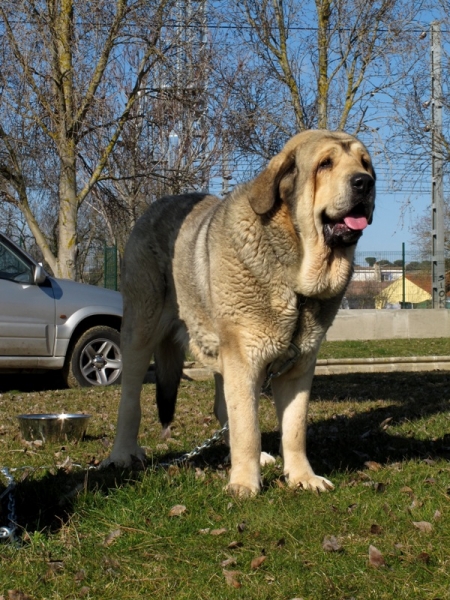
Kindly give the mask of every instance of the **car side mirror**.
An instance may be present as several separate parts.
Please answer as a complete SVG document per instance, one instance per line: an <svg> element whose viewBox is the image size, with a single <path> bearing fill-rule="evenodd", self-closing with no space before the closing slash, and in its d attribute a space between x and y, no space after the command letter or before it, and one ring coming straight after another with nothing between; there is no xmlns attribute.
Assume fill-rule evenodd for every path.
<svg viewBox="0 0 450 600"><path fill-rule="evenodd" d="M34 283L37 285L41 285L45 280L47 276L45 271L43 267L40 265L36 265L34 269Z"/></svg>

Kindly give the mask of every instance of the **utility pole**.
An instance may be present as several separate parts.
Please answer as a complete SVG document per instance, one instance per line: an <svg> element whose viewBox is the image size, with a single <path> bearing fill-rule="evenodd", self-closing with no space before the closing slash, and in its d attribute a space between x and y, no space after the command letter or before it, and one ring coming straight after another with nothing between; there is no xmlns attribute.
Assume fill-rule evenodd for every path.
<svg viewBox="0 0 450 600"><path fill-rule="evenodd" d="M172 142L177 138L176 155L178 151L183 137L188 154L183 157L179 166L184 167L189 157L189 139L197 138L202 142L201 163L207 151L206 134L207 91L209 66L207 62L207 31L206 12L207 0L176 0L176 21L178 45L176 64L176 81L177 95L183 98L186 104L178 122L172 134ZM209 187L209 167L205 164L203 168L199 171L200 189L207 191Z"/></svg>
<svg viewBox="0 0 450 600"><path fill-rule="evenodd" d="M446 308L446 299L444 243L444 209L443 176L442 127L442 113L443 109L442 96L441 63L441 35L439 21L431 22L431 92L432 100L431 104L432 112L432 208L432 309Z"/></svg>

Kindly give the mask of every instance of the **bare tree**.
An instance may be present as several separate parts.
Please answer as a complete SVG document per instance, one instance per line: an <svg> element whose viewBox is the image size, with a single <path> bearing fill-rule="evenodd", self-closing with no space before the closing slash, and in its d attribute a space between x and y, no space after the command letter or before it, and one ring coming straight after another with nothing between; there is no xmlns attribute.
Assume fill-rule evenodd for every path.
<svg viewBox="0 0 450 600"><path fill-rule="evenodd" d="M424 4L419 0L379 0L371 2L359 0L318 0L307 2L292 0L236 0L222 4L222 20L227 21L232 29L223 35L235 39L233 66L228 51L226 63L217 64L218 79L223 90L229 85L233 91L228 118L228 129L236 144L245 153L267 158L282 145L288 135L312 127L348 130L359 135L376 135L387 114L381 109L408 73L415 60L416 39L408 29Z"/></svg>
<svg viewBox="0 0 450 600"><path fill-rule="evenodd" d="M0 47L2 67L0 78L0 189L1 199L19 209L36 240L49 267L59 276L75 278L78 247L78 217L80 209L101 177L130 117L143 83L156 65L164 59L165 46L160 43L167 16L173 4L172 0L160 0L150 3L144 0L119 0L115 2L80 0L3 0L0 6ZM41 219L43 192L49 195L45 202L58 219L54 239Z"/></svg>
<svg viewBox="0 0 450 600"><path fill-rule="evenodd" d="M416 43L422 57L411 70L409 76L397 93L394 118L390 123L393 137L396 141L394 158L399 184L398 189L402 189L401 180L408 182L408 187L405 191L404 211L409 212L412 218L411 234L413 247L422 258L430 260L432 249L431 197L432 193L432 135L434 130L435 140L443 159L444 188L446 196L444 209L445 251L447 256L450 249L450 206L449 191L450 173L448 166L450 159L450 35L450 1L442 0L435 4L433 15L439 17L441 33L441 77L442 97L432 99L431 28L431 22L425 22L414 28ZM433 121L433 102L442 106L442 132L436 131ZM423 198L429 198L429 204L423 212L418 213L415 208L414 198L419 195Z"/></svg>
<svg viewBox="0 0 450 600"><path fill-rule="evenodd" d="M136 101L108 163L90 199L94 210L102 214L108 229L110 239L116 241L120 253L136 220L151 201L164 194L174 194L189 190L207 190L216 165L220 162L222 117L227 101L227 96L210 94L208 86L213 45L211 36L207 35L205 2L178 1L173 12L174 25L165 29L161 41L161 54L165 56L143 81ZM84 168L89 172L92 159L84 161Z"/></svg>

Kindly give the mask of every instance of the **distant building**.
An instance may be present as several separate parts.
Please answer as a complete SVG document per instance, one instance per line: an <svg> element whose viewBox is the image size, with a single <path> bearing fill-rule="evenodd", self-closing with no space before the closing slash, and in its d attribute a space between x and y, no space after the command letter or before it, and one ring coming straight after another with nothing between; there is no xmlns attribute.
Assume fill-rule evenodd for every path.
<svg viewBox="0 0 450 600"><path fill-rule="evenodd" d="M375 298L375 308L390 308L394 305L398 305L404 301L407 305L406 308L431 308L432 302L432 282L430 273L422 272L405 275L405 297L403 301L403 278L397 280L377 294ZM447 298L446 303L448 309L450 306L450 272L446 272L446 290Z"/></svg>
<svg viewBox="0 0 450 600"><path fill-rule="evenodd" d="M402 277L402 267L399 267L391 265L380 265L379 263L375 263L373 267L367 266L368 267L356 265L354 268L354 273L351 281L394 281L397 279Z"/></svg>
<svg viewBox="0 0 450 600"><path fill-rule="evenodd" d="M400 308L403 301L412 308L428 308L431 303L432 298L431 293L431 275L406 275L404 282L405 292L403 296L403 278L397 279L375 296L375 308L379 309L388 308Z"/></svg>

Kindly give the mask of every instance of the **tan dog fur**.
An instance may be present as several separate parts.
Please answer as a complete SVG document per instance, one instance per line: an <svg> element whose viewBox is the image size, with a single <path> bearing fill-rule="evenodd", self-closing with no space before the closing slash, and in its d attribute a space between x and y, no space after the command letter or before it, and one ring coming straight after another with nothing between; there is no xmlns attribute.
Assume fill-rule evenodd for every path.
<svg viewBox="0 0 450 600"><path fill-rule="evenodd" d="M280 428L284 470L290 485L323 491L332 488L330 481L313 473L306 455L307 408L316 359L320 344L338 309L351 275L356 242L362 232L345 229L341 220L355 209L371 222L374 205L374 173L368 151L359 141L344 132L308 131L294 136L254 181L238 186L223 200L208 195L194 194L161 199L151 206L134 228L125 252L122 285L124 308L122 332L123 374L117 433L111 455L103 464L130 465L132 457L145 458L137 442L140 419L140 390L151 356L155 354L158 403L163 426L167 426L172 416L187 343L198 360L214 369L216 382L215 413L222 425L228 420L231 461L229 491L243 496L259 492L261 447L258 414L259 392L269 366L275 371L292 356L292 341L302 354L292 368L271 382Z"/></svg>

